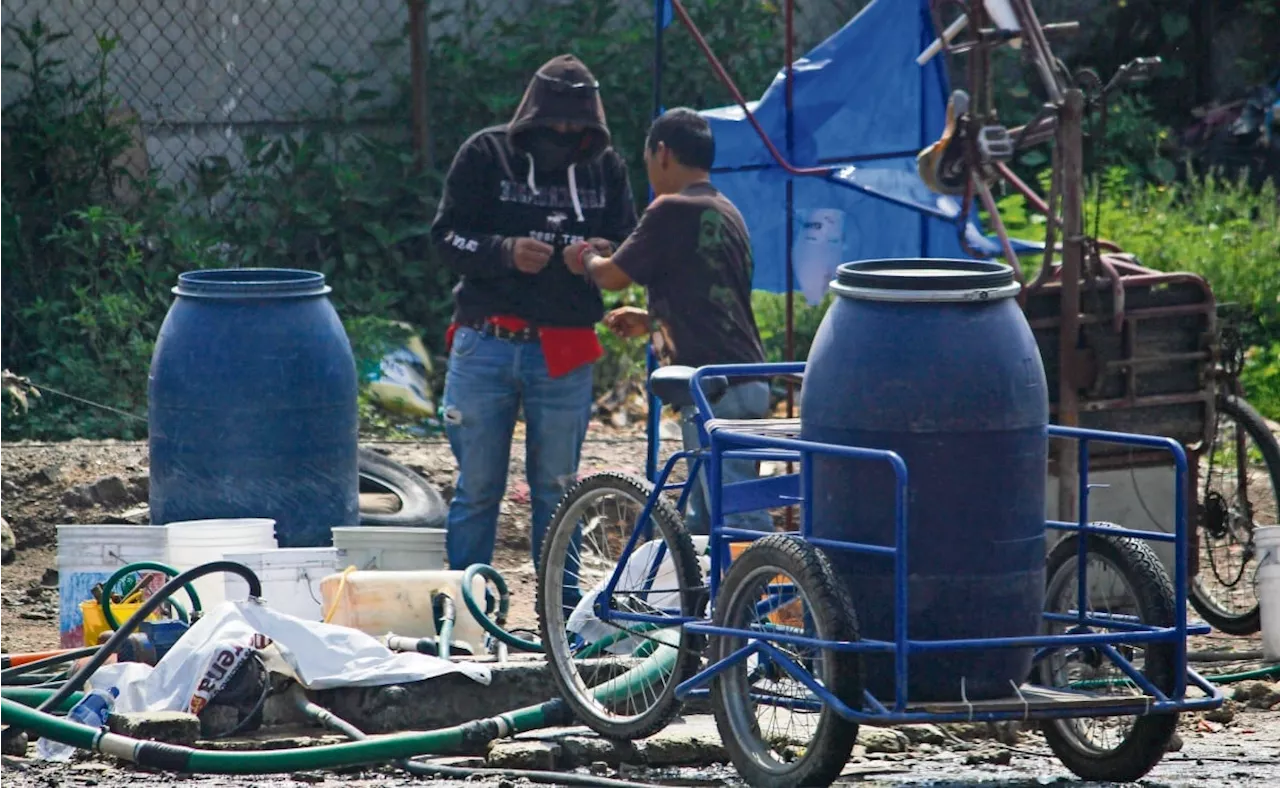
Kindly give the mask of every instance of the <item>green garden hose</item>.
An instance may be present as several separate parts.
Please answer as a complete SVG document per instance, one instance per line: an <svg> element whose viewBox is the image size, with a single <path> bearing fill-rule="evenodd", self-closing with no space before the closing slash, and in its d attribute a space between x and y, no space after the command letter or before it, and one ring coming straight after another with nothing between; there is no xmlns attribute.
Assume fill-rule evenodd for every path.
<svg viewBox="0 0 1280 788"><path fill-rule="evenodd" d="M346 767L407 759L418 755L444 753L470 749L499 738L567 722L567 706L559 699L493 717L435 731L396 734L363 741L279 751L239 752L198 750L188 747L140 740L84 726L24 705L7 694L0 698L0 723L79 748L107 754L146 767L179 772L229 774L264 774ZM595 688L596 697L604 703L641 691L672 666L679 650L665 646L624 674ZM43 706L58 707L70 700L70 694L58 692L37 701ZM143 608L119 632L129 632L136 619L151 612ZM229 561L205 566L223 568Z"/></svg>
<svg viewBox="0 0 1280 788"><path fill-rule="evenodd" d="M136 572L145 571L161 572L172 578L179 574L178 570L170 566L152 561L140 561L123 566L107 579L102 588L101 606L106 624L114 630L119 628L119 623L111 609L110 597L115 585L125 577ZM188 582L183 587L192 604L192 613L201 612L201 602L193 586ZM175 601L171 601L181 620L188 621L186 611Z"/></svg>
<svg viewBox="0 0 1280 788"><path fill-rule="evenodd" d="M606 649L633 636L640 635L663 628L655 623L640 623L632 627L620 627L605 637L591 643L574 655L574 660L582 660L597 657ZM637 656L649 656L646 652Z"/></svg>
<svg viewBox="0 0 1280 788"><path fill-rule="evenodd" d="M540 641L522 639L503 628L509 608L509 592L503 576L494 568L485 564L474 564L465 570L462 580L462 595L463 601L469 612L485 631L503 643L516 650L534 653L544 653L544 648ZM481 575L495 585L499 595L498 608L493 619L484 613L474 598L472 592L472 582L477 575Z"/></svg>
<svg viewBox="0 0 1280 788"><path fill-rule="evenodd" d="M1216 684L1228 684L1248 680L1265 678L1271 676L1280 675L1280 664L1270 666L1249 671L1228 674L1204 675L1206 681ZM1068 686L1073 689L1088 689L1121 686L1133 686L1133 681L1127 678L1119 678L1115 679L1096 679L1073 682Z"/></svg>
<svg viewBox="0 0 1280 788"><path fill-rule="evenodd" d="M42 688L20 687L0 686L0 697L34 708L53 696L55 690ZM70 695L51 711L64 713L74 706L83 697L83 693L75 692Z"/></svg>

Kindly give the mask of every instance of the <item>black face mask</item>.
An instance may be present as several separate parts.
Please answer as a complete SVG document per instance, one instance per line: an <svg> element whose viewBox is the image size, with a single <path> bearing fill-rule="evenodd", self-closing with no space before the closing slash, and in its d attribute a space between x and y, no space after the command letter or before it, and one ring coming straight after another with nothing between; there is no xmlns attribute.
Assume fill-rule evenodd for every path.
<svg viewBox="0 0 1280 788"><path fill-rule="evenodd" d="M524 133L524 147L533 156L535 165L539 171L545 172L565 169L575 161L581 150L584 138L584 132L570 132L564 133L548 128L535 128Z"/></svg>

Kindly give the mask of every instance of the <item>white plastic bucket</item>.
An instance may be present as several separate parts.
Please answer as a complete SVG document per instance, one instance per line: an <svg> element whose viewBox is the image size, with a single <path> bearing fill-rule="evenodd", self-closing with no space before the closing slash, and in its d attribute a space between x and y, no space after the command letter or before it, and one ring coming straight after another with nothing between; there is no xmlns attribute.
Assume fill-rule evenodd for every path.
<svg viewBox="0 0 1280 788"><path fill-rule="evenodd" d="M57 563L59 575L59 641L62 648L83 646L83 620L79 604L93 598L91 590L94 585L105 582L117 570L124 565L140 561L167 562L166 532L163 528L147 525L86 525L57 525ZM157 582L163 584L164 580L157 575Z"/></svg>
<svg viewBox="0 0 1280 788"><path fill-rule="evenodd" d="M1256 575L1257 595L1260 606L1261 632L1264 658L1271 661L1280 661L1280 526L1255 527L1253 539L1260 559Z"/></svg>
<svg viewBox="0 0 1280 788"><path fill-rule="evenodd" d="M445 530L440 528L362 526L358 527L336 527L332 529L334 547L338 549L339 568L354 566L359 570L398 571L432 571L445 569Z"/></svg>
<svg viewBox="0 0 1280 788"><path fill-rule="evenodd" d="M168 563L181 572L206 563L223 559L228 553L241 554L277 548L274 519L249 519L223 519L175 522L166 524L168 547ZM226 599L226 583L224 574L214 573L192 582L201 600L203 610L211 610Z"/></svg>
<svg viewBox="0 0 1280 788"><path fill-rule="evenodd" d="M246 565L257 575L262 585L262 598L270 608L304 620L318 621L322 618L321 580L339 570L336 548L324 548L282 548L246 553L227 553L223 558ZM225 574L225 598L232 600L247 599L249 589L247 582L237 575Z"/></svg>

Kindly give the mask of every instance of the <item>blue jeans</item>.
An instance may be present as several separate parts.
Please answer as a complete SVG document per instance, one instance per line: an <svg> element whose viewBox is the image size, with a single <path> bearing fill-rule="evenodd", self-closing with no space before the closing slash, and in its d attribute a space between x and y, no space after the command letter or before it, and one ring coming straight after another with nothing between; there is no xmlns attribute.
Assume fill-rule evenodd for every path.
<svg viewBox="0 0 1280 788"><path fill-rule="evenodd" d="M770 387L765 381L753 381L732 386L712 408L715 417L730 419L759 419L769 416ZM709 514L707 499L708 492L706 460L688 500L685 522L690 534L707 535ZM769 511L760 510L730 515L724 518L726 526L770 533L775 529ZM748 460L724 460L721 465L721 483L726 484L758 478L757 462ZM681 410L681 426L684 449L688 450L701 448L695 419L696 407L687 407Z"/></svg>
<svg viewBox="0 0 1280 788"><path fill-rule="evenodd" d="M543 538L562 494L575 480L592 405L592 367L588 364L554 380L550 377L539 343L519 343L483 335L473 329L462 327L456 330L450 355L443 402L445 427L459 471L448 517L446 544L450 568L460 570L476 563L492 563L498 517L506 486L512 436L519 409L523 407L526 426L526 475L531 492L532 514L531 548L535 567L539 561Z"/></svg>

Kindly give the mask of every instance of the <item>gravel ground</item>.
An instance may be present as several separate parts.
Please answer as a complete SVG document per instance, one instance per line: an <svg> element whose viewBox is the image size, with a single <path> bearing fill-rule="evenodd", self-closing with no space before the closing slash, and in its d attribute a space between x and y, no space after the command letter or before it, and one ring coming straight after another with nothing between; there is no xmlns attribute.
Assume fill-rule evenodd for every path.
<svg viewBox="0 0 1280 788"><path fill-rule="evenodd" d="M3 516L12 525L18 546L16 561L0 570L0 647L6 652L48 649L56 645L57 584L55 566L54 525L62 523L126 522L146 500L146 444L76 441L62 444L6 444L0 458ZM878 785L988 786L1079 785L1050 754L1038 732L1024 732L1013 744L986 740L913 744L907 752L864 752L850 763L845 781ZM1280 702L1271 711L1233 702L1225 713L1185 716L1180 731L1181 751L1169 754L1144 783L1153 786L1280 786ZM130 786L135 785L212 786L384 786L421 782L383 771L260 777L212 777L184 778L129 770L100 759L59 766L5 756L3 785L18 788L41 786ZM534 579L528 556L528 489L523 483L523 446L513 449L511 487L502 507L496 563L513 590L513 624L534 626ZM583 473L604 470L638 471L643 467L645 443L641 432L594 425L583 455ZM453 462L446 443L375 444L393 458L424 474L448 496L452 492ZM737 785L732 770L722 765L662 770L608 771L608 776L671 785ZM1259 649L1259 641L1217 635L1196 640L1193 649ZM1280 701L1280 683L1242 686L1260 706L1268 696ZM105 477L121 481L105 485L101 501L83 491ZM505 788L513 781L490 779L464 783ZM1230 664L1210 666L1217 672L1235 669Z"/></svg>

